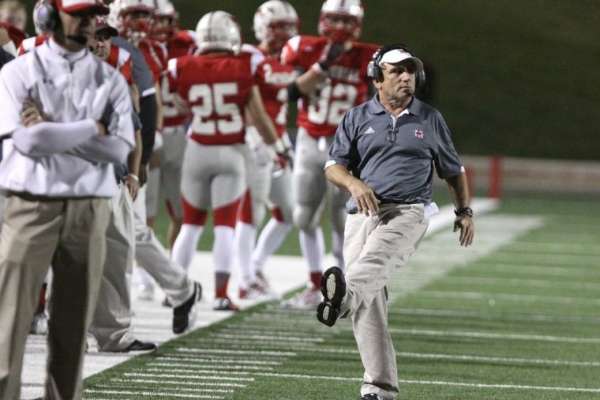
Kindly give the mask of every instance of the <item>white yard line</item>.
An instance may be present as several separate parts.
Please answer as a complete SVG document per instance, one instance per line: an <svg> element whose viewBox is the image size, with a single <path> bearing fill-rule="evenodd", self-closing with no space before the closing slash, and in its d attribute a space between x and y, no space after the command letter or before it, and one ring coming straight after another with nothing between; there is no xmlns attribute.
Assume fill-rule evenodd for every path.
<svg viewBox="0 0 600 400"><path fill-rule="evenodd" d="M566 305L587 305L596 306L600 305L600 299L595 298L556 296L533 295L508 293L477 292L455 291L444 291L424 290L419 292L421 296L439 299L482 300L493 302L498 300L507 301L512 301L522 303L544 303Z"/></svg>
<svg viewBox="0 0 600 400"><path fill-rule="evenodd" d="M502 340L515 340L541 342L550 342L580 344L600 344L600 338L593 338L571 337L545 335L527 334L500 333L452 330L415 329L390 328L390 333L402 335L417 336L448 337L470 338Z"/></svg>

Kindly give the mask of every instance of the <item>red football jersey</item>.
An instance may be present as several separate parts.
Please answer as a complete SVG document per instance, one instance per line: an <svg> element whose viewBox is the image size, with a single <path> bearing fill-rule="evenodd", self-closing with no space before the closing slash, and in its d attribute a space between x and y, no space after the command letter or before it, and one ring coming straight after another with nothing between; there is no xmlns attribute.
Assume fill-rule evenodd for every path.
<svg viewBox="0 0 600 400"><path fill-rule="evenodd" d="M244 119L244 111L250 95L251 88L255 83L249 54L243 53L237 55L224 54L189 56L169 60L169 73L172 79L173 87L192 109L193 117L190 129L192 139L204 145L224 145L244 143L245 128Z"/></svg>
<svg viewBox="0 0 600 400"><path fill-rule="evenodd" d="M167 60L167 55L165 50L162 46L155 42L148 40L144 40L139 43L138 48L142 53L153 75L154 83L161 84L161 76L164 70L166 70Z"/></svg>
<svg viewBox="0 0 600 400"><path fill-rule="evenodd" d="M282 137L287 128L287 112L288 100L287 87L297 78L297 73L293 66L282 64L280 58L267 55L258 48L253 46L245 47L248 51L261 54L261 59L256 70L256 82L260 90L261 96L267 112L276 127L279 137Z"/></svg>
<svg viewBox="0 0 600 400"><path fill-rule="evenodd" d="M166 127L171 127L183 125L192 115L183 113L175 106L173 95L176 92L171 88L172 84L168 76L163 76L161 86L161 91L163 107L163 125ZM193 54L197 47L194 39L187 30L180 30L166 43L168 55L168 59L171 59Z"/></svg>
<svg viewBox="0 0 600 400"><path fill-rule="evenodd" d="M302 98L299 107L297 121L298 126L305 128L310 135L315 138L334 135L337 127L345 113L351 108L367 100L368 90L370 79L367 75L367 66L378 46L373 44L354 42L351 49L343 54L329 69L329 79L320 87L315 95ZM315 63L318 62L324 49L328 42L326 37L302 36L297 36L289 39L282 52L282 63L306 71Z"/></svg>
<svg viewBox="0 0 600 400"><path fill-rule="evenodd" d="M109 64L119 71L122 74L129 85L133 84L132 75L132 62L130 53L126 50L121 48L114 44L111 44L109 55L106 61Z"/></svg>

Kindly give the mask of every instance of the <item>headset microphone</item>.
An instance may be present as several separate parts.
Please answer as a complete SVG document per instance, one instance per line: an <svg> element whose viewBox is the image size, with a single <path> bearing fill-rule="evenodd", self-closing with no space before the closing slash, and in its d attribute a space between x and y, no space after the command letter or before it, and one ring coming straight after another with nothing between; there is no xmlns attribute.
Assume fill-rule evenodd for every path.
<svg viewBox="0 0 600 400"><path fill-rule="evenodd" d="M88 43L88 39L86 36L82 35L66 35L66 38L70 40L74 41L81 45L87 45Z"/></svg>

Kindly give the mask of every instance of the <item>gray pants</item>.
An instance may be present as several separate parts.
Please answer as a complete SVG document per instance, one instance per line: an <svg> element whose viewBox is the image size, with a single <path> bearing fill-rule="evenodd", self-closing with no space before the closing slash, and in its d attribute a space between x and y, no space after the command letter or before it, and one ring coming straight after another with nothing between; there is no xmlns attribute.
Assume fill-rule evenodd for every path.
<svg viewBox="0 0 600 400"><path fill-rule="evenodd" d="M342 313L349 312L352 321L354 334L365 371L360 395L375 393L387 400L395 399L398 393L398 384L396 358L391 336L388 330L386 288L394 268L403 266L416 249L427 228L423 205L383 205L378 215L370 217L360 214L349 215L346 222L344 242L344 256L347 263L346 277L347 287L347 295L342 306Z"/></svg>
<svg viewBox="0 0 600 400"><path fill-rule="evenodd" d="M146 224L144 191L142 189L134 205L124 185L119 195L113 198L111 221L107 234L108 250L98 305L90 332L96 337L100 351L119 351L129 346L134 340L131 328L131 316L130 285L134 255L139 265L148 272L165 292L175 306L182 304L193 294L193 285L182 268L171 261L164 247Z"/></svg>
<svg viewBox="0 0 600 400"><path fill-rule="evenodd" d="M0 400L14 400L20 398L21 372L26 339L38 301L40 289L50 264L54 272L48 341L49 347L47 369L46 398L63 400L80 399L82 394L82 369L86 332L94 312L103 269L106 248L105 236L109 215L108 199L68 199L54 200L24 195L11 195L6 198L5 218L0 239Z"/></svg>

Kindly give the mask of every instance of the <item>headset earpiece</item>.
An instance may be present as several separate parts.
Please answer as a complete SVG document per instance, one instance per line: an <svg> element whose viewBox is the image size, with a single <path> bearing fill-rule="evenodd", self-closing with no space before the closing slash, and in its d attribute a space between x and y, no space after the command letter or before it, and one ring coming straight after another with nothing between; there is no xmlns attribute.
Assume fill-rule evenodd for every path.
<svg viewBox="0 0 600 400"><path fill-rule="evenodd" d="M383 72L380 65L383 56L389 51L397 49L402 50L412 55L412 53L404 44L393 44L391 45L386 45L378 49L373 55L372 59L369 63L367 69L367 75L377 82L383 81ZM419 87L425 83L426 77L423 64L421 60L414 56L412 56L418 60L417 64L418 68L415 74L416 80L416 86Z"/></svg>
<svg viewBox="0 0 600 400"><path fill-rule="evenodd" d="M58 13L56 8L52 0L41 0L37 2L34 8L33 15L34 24L36 29L36 33L41 34L48 33L53 31L57 28L58 24Z"/></svg>

